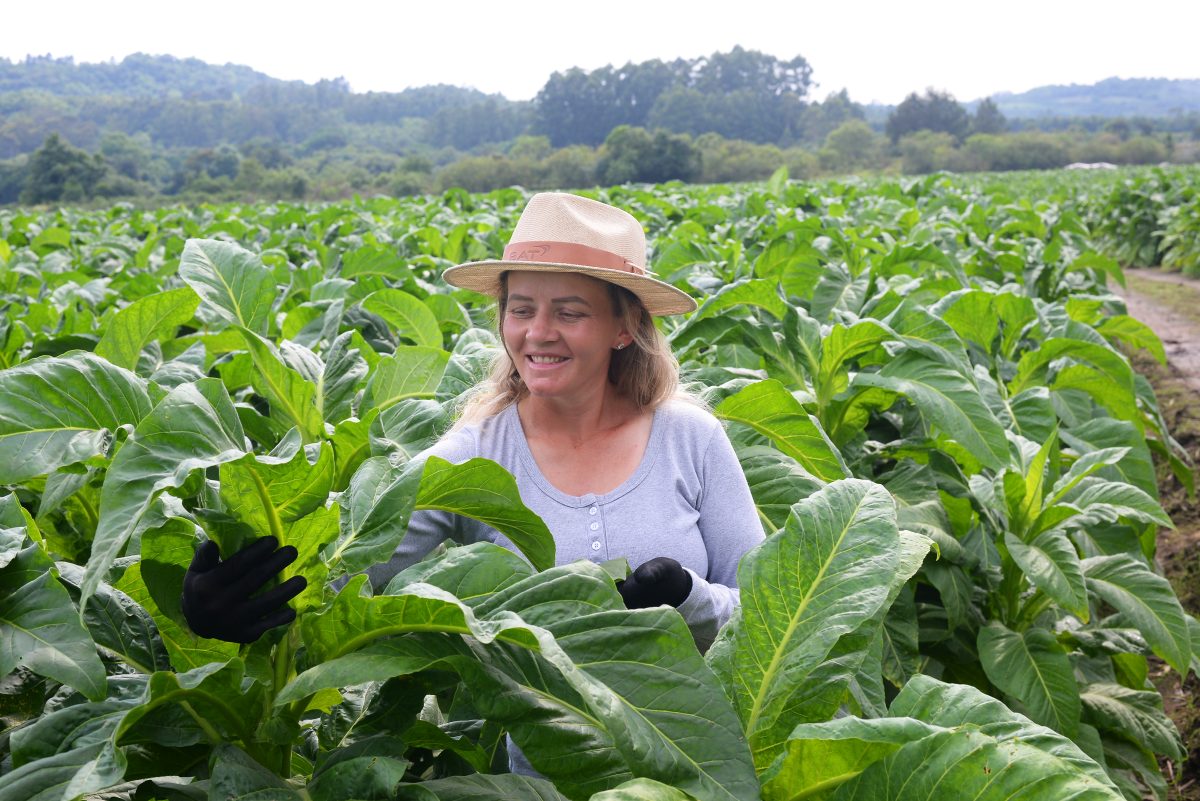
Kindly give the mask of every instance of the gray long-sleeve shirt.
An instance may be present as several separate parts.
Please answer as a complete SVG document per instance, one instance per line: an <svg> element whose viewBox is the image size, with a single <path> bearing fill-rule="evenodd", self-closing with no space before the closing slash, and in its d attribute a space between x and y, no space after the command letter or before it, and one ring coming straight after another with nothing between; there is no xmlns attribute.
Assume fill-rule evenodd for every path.
<svg viewBox="0 0 1200 801"><path fill-rule="evenodd" d="M672 400L655 409L649 440L640 465L624 484L603 495L572 496L558 490L541 473L530 450L514 405L478 424L453 431L425 452L458 464L476 456L494 460L514 475L523 503L542 518L555 538L557 565L583 559L600 562L625 556L632 569L657 556L673 557L692 574L692 590L679 609L701 649L705 651L737 605L736 570L740 557L765 537L754 503L734 450L719 421L702 408ZM463 544L486 540L516 551L507 537L477 521L440 511L418 511L412 515L407 534L390 561L370 569L372 583L380 587L447 537Z"/></svg>

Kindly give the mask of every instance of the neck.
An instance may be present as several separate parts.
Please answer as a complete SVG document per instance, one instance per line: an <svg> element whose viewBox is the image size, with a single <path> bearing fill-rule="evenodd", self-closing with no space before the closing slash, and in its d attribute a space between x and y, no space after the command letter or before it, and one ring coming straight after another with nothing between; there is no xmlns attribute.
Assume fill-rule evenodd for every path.
<svg viewBox="0 0 1200 801"><path fill-rule="evenodd" d="M630 402L617 394L616 390L606 381L602 392L591 393L587 399L571 399L544 397L530 395L518 403L518 412L528 438L567 440L577 445L592 439L597 434L611 429L626 419L630 410Z"/></svg>

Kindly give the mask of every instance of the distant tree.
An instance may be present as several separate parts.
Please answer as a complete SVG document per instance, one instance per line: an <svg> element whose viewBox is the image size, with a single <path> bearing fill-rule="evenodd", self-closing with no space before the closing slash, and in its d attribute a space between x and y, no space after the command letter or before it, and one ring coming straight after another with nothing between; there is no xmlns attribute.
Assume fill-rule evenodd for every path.
<svg viewBox="0 0 1200 801"><path fill-rule="evenodd" d="M894 145L904 136L923 130L948 133L960 142L970 131L970 119L964 107L948 92L940 92L931 88L922 96L912 92L901 102L887 119L886 132Z"/></svg>
<svg viewBox="0 0 1200 801"><path fill-rule="evenodd" d="M834 170L850 170L872 164L875 160L879 150L880 137L862 120L852 120L843 124L829 134L822 152L822 161L826 162L826 166Z"/></svg>
<svg viewBox="0 0 1200 801"><path fill-rule="evenodd" d="M632 182L658 183L676 179L686 181L692 180L701 170L700 153L687 136L672 134L661 130L651 133L642 128L630 126L618 126L607 137L596 169L598 181L602 184L618 184Z"/></svg>
<svg viewBox="0 0 1200 801"><path fill-rule="evenodd" d="M1151 137L1139 135L1132 137L1119 146L1117 159L1119 163L1128 164L1154 164L1166 160L1166 150L1163 144Z"/></svg>
<svg viewBox="0 0 1200 801"><path fill-rule="evenodd" d="M736 47L728 53L666 63L656 60L616 68L608 66L589 72L577 68L552 75L535 99L534 131L549 136L554 147L572 144L598 145L619 125L658 128L696 134L711 131L756 141L774 141L796 130L796 122L811 85L811 66L800 56L787 61L755 51Z"/></svg>
<svg viewBox="0 0 1200 801"><path fill-rule="evenodd" d="M554 151L542 164L545 171L543 182L544 188L563 189L585 188L595 185L595 171L597 160L596 151L586 146L576 145Z"/></svg>
<svg viewBox="0 0 1200 801"><path fill-rule="evenodd" d="M505 142L527 132L530 124L530 109L528 105L511 103L501 98L489 97L481 101L469 105L444 108L435 113L430 120L427 135L429 144L436 146L448 145L460 150L471 150L483 144Z"/></svg>
<svg viewBox="0 0 1200 801"><path fill-rule="evenodd" d="M239 145L238 149L244 158L253 159L267 169L276 169L288 166L294 161L278 140L274 140L263 137L256 137Z"/></svg>
<svg viewBox="0 0 1200 801"><path fill-rule="evenodd" d="M958 152L955 146L957 142L951 134L924 129L903 137L898 146L902 156L902 169L905 174L923 174L941 170L953 170L958 168Z"/></svg>
<svg viewBox="0 0 1200 801"><path fill-rule="evenodd" d="M971 133L980 134L1001 134L1007 129L1007 120L993 100L989 97L981 101L975 111L970 124Z"/></svg>
<svg viewBox="0 0 1200 801"><path fill-rule="evenodd" d="M17 203L28 179L29 171L29 157L24 156L0 162L0 204Z"/></svg>
<svg viewBox="0 0 1200 801"><path fill-rule="evenodd" d="M65 142L56 134L51 134L33 155L25 185L20 197L21 203L39 203L63 201L78 202L92 197L96 185L104 176L108 169L103 157L98 154L92 155Z"/></svg>
<svg viewBox="0 0 1200 801"><path fill-rule="evenodd" d="M551 154L551 146L548 138L544 136L538 136L522 135L513 140L508 150L509 157L516 159L527 159L535 161L543 160Z"/></svg>
<svg viewBox="0 0 1200 801"><path fill-rule="evenodd" d="M862 106L851 100L845 88L838 92L830 95L822 102L807 104L799 116L798 125L800 137L803 141L813 144L824 142L830 133L845 123L854 120L863 120L864 114Z"/></svg>
<svg viewBox="0 0 1200 801"><path fill-rule="evenodd" d="M1132 134L1132 127L1127 119L1121 118L1117 118L1110 121L1105 124L1103 130L1109 133L1115 134L1122 142L1128 139Z"/></svg>
<svg viewBox="0 0 1200 801"><path fill-rule="evenodd" d="M202 174L212 178L235 178L239 172L240 156L232 146L224 145L215 149L205 149L194 152L188 159L185 165L185 170L192 175Z"/></svg>

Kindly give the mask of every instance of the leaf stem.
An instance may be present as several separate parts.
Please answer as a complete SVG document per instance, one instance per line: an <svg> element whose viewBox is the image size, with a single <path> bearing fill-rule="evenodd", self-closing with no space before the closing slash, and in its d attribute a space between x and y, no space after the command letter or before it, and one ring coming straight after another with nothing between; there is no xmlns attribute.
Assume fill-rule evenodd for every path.
<svg viewBox="0 0 1200 801"><path fill-rule="evenodd" d="M1049 607L1053 600L1041 590L1037 590L1024 604L1016 618L1016 631L1023 631L1029 627L1045 609Z"/></svg>
<svg viewBox="0 0 1200 801"><path fill-rule="evenodd" d="M180 699L179 704L193 719L209 740L212 745L217 745L221 743L222 739L219 733L212 727L210 723L197 713L187 700Z"/></svg>

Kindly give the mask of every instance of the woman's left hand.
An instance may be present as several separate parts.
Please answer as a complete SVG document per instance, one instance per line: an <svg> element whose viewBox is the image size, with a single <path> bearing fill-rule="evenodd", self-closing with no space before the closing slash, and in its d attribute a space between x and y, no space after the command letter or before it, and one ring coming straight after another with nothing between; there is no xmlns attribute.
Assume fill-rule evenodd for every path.
<svg viewBox="0 0 1200 801"><path fill-rule="evenodd" d="M634 609L654 607L666 604L676 608L689 596L692 586L692 576L674 559L667 557L656 557L640 565L625 581L618 583L618 589L627 608Z"/></svg>

